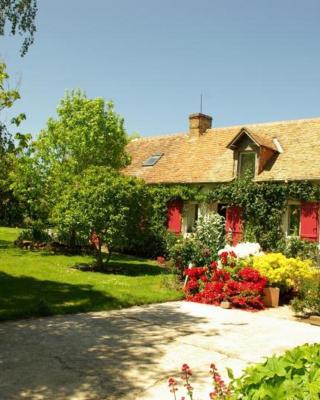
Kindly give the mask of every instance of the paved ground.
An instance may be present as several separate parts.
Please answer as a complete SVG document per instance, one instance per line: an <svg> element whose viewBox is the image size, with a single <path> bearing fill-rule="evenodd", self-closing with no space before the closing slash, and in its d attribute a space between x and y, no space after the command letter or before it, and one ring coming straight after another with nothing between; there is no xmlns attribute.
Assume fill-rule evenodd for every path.
<svg viewBox="0 0 320 400"><path fill-rule="evenodd" d="M169 376L179 376L178 371L182 363L187 362L194 370L193 382L197 390L196 399L207 399L209 390L208 366L214 361L222 371L227 366L234 368L238 374L247 363L259 361L264 356L282 352L287 349L306 342L320 342L320 328L291 320L288 311L284 309L255 313L251 313L238 310L226 310L216 307L184 302L175 302L111 312L102 312L0 323L0 400L27 399L78 400L101 399L134 400L171 399L166 383Z"/></svg>

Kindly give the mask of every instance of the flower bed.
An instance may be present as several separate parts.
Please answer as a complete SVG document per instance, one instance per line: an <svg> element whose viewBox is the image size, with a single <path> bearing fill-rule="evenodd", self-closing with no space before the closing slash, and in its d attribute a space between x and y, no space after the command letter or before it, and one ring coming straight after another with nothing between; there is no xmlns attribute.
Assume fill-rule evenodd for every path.
<svg viewBox="0 0 320 400"><path fill-rule="evenodd" d="M187 278L185 288L186 300L191 301L208 304L218 305L226 301L230 302L232 306L252 310L264 308L262 299L263 291L267 283L267 279L249 265L239 260L234 252L228 252L226 251L219 254L219 262L212 262L210 267L197 267L185 269L184 273Z"/></svg>

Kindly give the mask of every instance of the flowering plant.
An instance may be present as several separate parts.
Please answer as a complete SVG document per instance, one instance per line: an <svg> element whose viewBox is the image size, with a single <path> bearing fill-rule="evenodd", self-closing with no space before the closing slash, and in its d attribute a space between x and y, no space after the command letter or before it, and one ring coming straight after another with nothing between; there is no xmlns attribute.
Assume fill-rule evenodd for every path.
<svg viewBox="0 0 320 400"><path fill-rule="evenodd" d="M242 259L242 258L246 258L251 256L263 254L259 243L243 242L241 243L240 243L235 246L226 245L223 249L219 250L218 255L223 254L221 253L227 252L235 254L236 257Z"/></svg>
<svg viewBox="0 0 320 400"><path fill-rule="evenodd" d="M249 265L242 267L237 265L237 258L235 253L231 252L222 252L220 255L220 268L218 262L211 263L210 267L197 267L185 270L185 275L189 278L185 286L186 300L209 304L219 305L224 301L229 301L233 306L252 310L255 309L263 309L264 307L262 300L263 291L267 283L267 279Z"/></svg>
<svg viewBox="0 0 320 400"><path fill-rule="evenodd" d="M253 264L254 268L264 275L268 276L270 285L279 287L281 291L285 292L291 289L298 290L303 282L310 279L312 280L315 275L315 268L310 260L305 260L303 261L298 258L288 258L280 253L270 253L265 255L259 256L253 258Z"/></svg>
<svg viewBox="0 0 320 400"><path fill-rule="evenodd" d="M231 385L227 385L222 378L216 367L214 363L211 363L210 368L210 373L212 377L214 390L209 395L210 400L226 400L230 399L231 391ZM188 396L190 400L193 400L193 388L190 383L190 377L192 376L192 372L188 364L183 364L181 370L181 376ZM176 380L171 376L168 381L168 385L173 396L174 400L177 400L176 392L178 391L178 384ZM184 395L179 399L185 400Z"/></svg>

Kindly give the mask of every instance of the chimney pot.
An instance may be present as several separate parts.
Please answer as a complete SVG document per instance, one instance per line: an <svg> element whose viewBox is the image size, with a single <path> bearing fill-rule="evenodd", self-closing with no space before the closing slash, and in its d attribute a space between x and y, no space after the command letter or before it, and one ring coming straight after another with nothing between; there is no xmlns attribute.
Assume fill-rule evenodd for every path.
<svg viewBox="0 0 320 400"><path fill-rule="evenodd" d="M197 113L195 114L191 114L189 117L189 135L191 136L198 137L205 133L208 128L209 130L212 126L212 117L201 113Z"/></svg>

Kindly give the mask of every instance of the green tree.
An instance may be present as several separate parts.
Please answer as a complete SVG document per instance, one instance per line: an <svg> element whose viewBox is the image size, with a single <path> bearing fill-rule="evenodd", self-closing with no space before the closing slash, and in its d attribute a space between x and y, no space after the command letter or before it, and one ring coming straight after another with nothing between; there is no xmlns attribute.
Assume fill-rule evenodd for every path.
<svg viewBox="0 0 320 400"><path fill-rule="evenodd" d="M89 167L81 175L74 177L73 182L66 186L53 210L53 216L52 220L59 230L71 238L76 236L88 242L93 233L96 237L96 269L102 269L104 264L104 255L103 248L107 248L107 262L111 253L115 248L120 249L126 245L128 238L126 234L128 230L128 225L132 225L142 229L150 203L147 189L143 181L130 177L125 176L108 167Z"/></svg>
<svg viewBox="0 0 320 400"><path fill-rule="evenodd" d="M0 219L1 223L10 224L14 222L19 222L20 218L21 210L20 204L12 193L10 175L15 159L25 146L30 136L17 133L14 135L9 131L10 126L4 123L2 118L0 118L0 203ZM8 84L9 76L6 70L6 66L4 63L0 63L0 117L2 117L2 113L12 107L14 104L20 97L19 93L16 89L10 90ZM18 127L25 118L25 114L21 114L11 119L11 126Z"/></svg>
<svg viewBox="0 0 320 400"><path fill-rule="evenodd" d="M21 56L24 56L27 52L30 46L34 41L34 34L36 31L35 20L37 12L37 0L0 0L0 37L6 34L6 26L9 25L9 33L16 36L17 32L21 36L25 36L20 51Z"/></svg>
<svg viewBox="0 0 320 400"><path fill-rule="evenodd" d="M81 91L74 91L66 94L57 108L58 118L54 119L50 118L47 123L47 126L40 134L36 144L37 149L44 166L49 169L61 166L73 173L79 173L88 167L93 165L100 166L109 166L113 168L118 169L126 165L129 160L128 156L125 151L125 147L127 143L127 136L124 127L124 120L114 110L113 102L106 103L103 98L89 99Z"/></svg>
<svg viewBox="0 0 320 400"><path fill-rule="evenodd" d="M9 77L4 63L0 63L0 116L3 111L8 109L12 107L16 100L20 99L20 93L15 89L10 90L8 85ZM0 120L0 157L9 151L12 151L14 148L14 143L8 127L5 123ZM19 126L21 122L25 119L25 114L21 114L11 119L11 125ZM18 139L23 137L20 135L18 135Z"/></svg>
<svg viewBox="0 0 320 400"><path fill-rule="evenodd" d="M66 94L58 106L56 119L50 118L45 129L41 131L38 138L30 145L27 153L17 161L13 175L13 187L16 194L28 205L31 218L45 219L49 217L52 208L58 200L63 189L72 180L74 176L80 174L87 168L93 166L107 166L118 170L130 161L125 149L127 142L127 137L124 127L123 119L114 110L112 102L106 103L103 98L90 99L78 90Z"/></svg>

